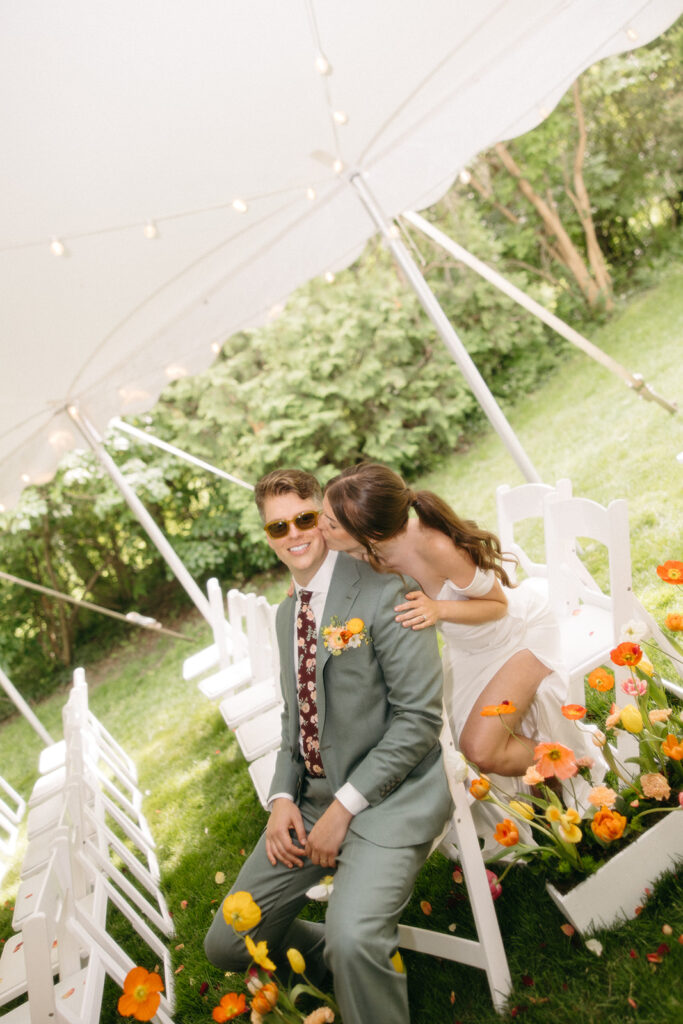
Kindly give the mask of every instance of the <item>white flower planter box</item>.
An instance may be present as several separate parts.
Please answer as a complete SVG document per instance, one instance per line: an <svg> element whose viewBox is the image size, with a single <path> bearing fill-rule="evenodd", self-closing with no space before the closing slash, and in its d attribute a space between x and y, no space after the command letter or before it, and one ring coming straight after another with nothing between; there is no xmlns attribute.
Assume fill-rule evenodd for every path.
<svg viewBox="0 0 683 1024"><path fill-rule="evenodd" d="M683 810L676 809L662 817L635 841L618 853L596 872L565 893L561 893L552 884L547 883L547 891L571 924L581 933L614 926L621 921L635 917L637 907L643 903L646 888L651 888L659 876L683 860Z"/></svg>

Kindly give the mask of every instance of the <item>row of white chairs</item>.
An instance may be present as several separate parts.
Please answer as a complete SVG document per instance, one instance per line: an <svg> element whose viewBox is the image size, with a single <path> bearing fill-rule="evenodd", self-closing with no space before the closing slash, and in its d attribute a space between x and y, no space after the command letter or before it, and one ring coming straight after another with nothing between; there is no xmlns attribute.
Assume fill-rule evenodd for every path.
<svg viewBox="0 0 683 1024"><path fill-rule="evenodd" d="M10 1024L43 1024L47 1021L69 1024L98 1020L105 976L110 976L120 987L135 963L107 929L115 919L127 922L128 936L147 945L151 965L161 963L165 990L155 1020L160 1024L172 1024L174 993L171 959L166 940L173 936L173 924L160 888L154 841L142 811L142 798L133 761L88 709L88 691L83 670L78 668L63 714L64 740L42 751L40 775L28 802L27 830L28 844L21 868L21 880L15 901L13 924L16 934L5 943L0 961L0 1007L14 1000L23 1000L3 1017Z"/></svg>
<svg viewBox="0 0 683 1024"><path fill-rule="evenodd" d="M678 654L655 620L633 593L627 501L623 499L614 500L606 507L589 499L572 496L571 481L564 479L555 485L527 484L512 488L502 485L496 491L498 529L502 550L515 554L525 576L519 586L532 588L544 595L559 625L564 665L570 680L569 700L584 704L584 676L599 665L610 664L610 651L618 644L622 628L631 620L641 621L647 629L646 638L652 638L664 653L674 658L673 665L677 675ZM545 562L532 558L518 541L518 529L523 521L540 520L545 550ZM601 545L609 584L609 590L603 590L589 571L582 557L597 545ZM667 680L664 685L679 697L683 696L683 690L677 682ZM624 704L626 694L617 686L615 700ZM627 673L615 669L618 680Z"/></svg>

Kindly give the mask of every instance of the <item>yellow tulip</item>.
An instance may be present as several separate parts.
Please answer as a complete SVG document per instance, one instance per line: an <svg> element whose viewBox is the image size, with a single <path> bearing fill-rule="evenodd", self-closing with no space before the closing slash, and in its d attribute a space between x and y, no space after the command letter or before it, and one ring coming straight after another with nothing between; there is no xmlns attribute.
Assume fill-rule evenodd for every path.
<svg viewBox="0 0 683 1024"><path fill-rule="evenodd" d="M629 704L622 708L620 717L622 726L630 733L637 734L643 730L643 722L641 713L638 708L631 704Z"/></svg>
<svg viewBox="0 0 683 1024"><path fill-rule="evenodd" d="M535 814L533 807L526 802L518 801L510 801L509 806L512 811L518 814L527 820L531 821L534 818Z"/></svg>
<svg viewBox="0 0 683 1024"><path fill-rule="evenodd" d="M405 973L405 967L404 962L398 949L391 958L391 962L394 969L397 973Z"/></svg>
<svg viewBox="0 0 683 1024"><path fill-rule="evenodd" d="M305 973L306 966L305 961L301 953L296 948L289 948L286 953L290 966L294 973L301 974Z"/></svg>

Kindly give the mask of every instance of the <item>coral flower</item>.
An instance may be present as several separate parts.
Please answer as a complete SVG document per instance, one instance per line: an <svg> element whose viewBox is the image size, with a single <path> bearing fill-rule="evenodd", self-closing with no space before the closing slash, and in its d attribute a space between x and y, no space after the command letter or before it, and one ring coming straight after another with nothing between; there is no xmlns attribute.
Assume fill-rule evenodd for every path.
<svg viewBox="0 0 683 1024"><path fill-rule="evenodd" d="M648 712L649 721L653 724L657 723L666 722L672 713L672 708L655 708Z"/></svg>
<svg viewBox="0 0 683 1024"><path fill-rule="evenodd" d="M286 955L293 973L302 974L306 971L306 966L304 958L300 952L294 948L288 949Z"/></svg>
<svg viewBox="0 0 683 1024"><path fill-rule="evenodd" d="M516 706L511 701L503 700L500 704L494 705L489 705L482 708L480 714L485 717L491 717L499 715L511 714L517 711Z"/></svg>
<svg viewBox="0 0 683 1024"><path fill-rule="evenodd" d="M610 709L610 714L606 717L605 724L606 728L610 729L619 724L621 716L621 709L613 702Z"/></svg>
<svg viewBox="0 0 683 1024"><path fill-rule="evenodd" d="M590 687L600 692L605 692L613 688L614 684L614 677L612 673L601 667L592 671L588 676L588 682Z"/></svg>
<svg viewBox="0 0 683 1024"><path fill-rule="evenodd" d="M680 561L670 560L657 567L656 571L659 577L664 581L673 584L679 584L683 583L683 562Z"/></svg>
<svg viewBox="0 0 683 1024"><path fill-rule="evenodd" d="M516 826L511 820L507 818L497 824L494 833L494 839L502 845L508 847L516 845L519 840L519 834Z"/></svg>
<svg viewBox="0 0 683 1024"><path fill-rule="evenodd" d="M600 730L596 728L592 734L592 741L595 746L600 748L605 746L606 742L606 738L605 733Z"/></svg>
<svg viewBox="0 0 683 1024"><path fill-rule="evenodd" d="M488 795L490 787L490 782L486 776L482 776L472 781L469 788L470 793L478 800L482 800Z"/></svg>
<svg viewBox="0 0 683 1024"><path fill-rule="evenodd" d="M268 982L255 994L252 1000L251 1007L259 1014L263 1016L270 1013L271 1009L275 1006L278 1000L278 988L276 984L272 982Z"/></svg>
<svg viewBox="0 0 683 1024"><path fill-rule="evenodd" d="M302 1022L302 1024L332 1024L334 1021L334 1013L330 1007L324 1006L316 1009L306 1016Z"/></svg>
<svg viewBox="0 0 683 1024"><path fill-rule="evenodd" d="M642 650L639 645L631 642L626 641L621 643L614 649L610 653L610 657L614 664L621 666L636 666L642 658Z"/></svg>
<svg viewBox="0 0 683 1024"><path fill-rule="evenodd" d="M525 775L523 777L523 782L527 785L533 786L538 785L544 782L545 778L539 771L536 765L534 764L527 768Z"/></svg>
<svg viewBox="0 0 683 1024"><path fill-rule="evenodd" d="M660 750L668 757L674 760L680 761L683 760L683 740L679 740L674 734L669 733L663 742Z"/></svg>
<svg viewBox="0 0 683 1024"><path fill-rule="evenodd" d="M672 631L683 631L683 613L668 613L665 618L665 627Z"/></svg>
<svg viewBox="0 0 683 1024"><path fill-rule="evenodd" d="M588 796L588 802L597 807L605 806L609 808L613 807L617 797L617 793L609 787L603 785L599 785L592 788Z"/></svg>
<svg viewBox="0 0 683 1024"><path fill-rule="evenodd" d="M627 704L621 710L621 718L620 716L621 725L629 732L633 734L639 733L643 730L644 724L640 710L632 704Z"/></svg>
<svg viewBox="0 0 683 1024"><path fill-rule="evenodd" d="M233 1019L246 1011L246 996L242 993L238 994L231 992L222 997L218 1005L213 1009L212 1014L213 1020L220 1024Z"/></svg>
<svg viewBox="0 0 683 1024"><path fill-rule="evenodd" d="M650 773L641 775L640 780L644 795L649 798L657 800L668 799L671 792L670 787L665 777L660 773Z"/></svg>
<svg viewBox="0 0 683 1024"><path fill-rule="evenodd" d="M578 770L575 761L575 754L571 749L558 743L546 742L537 745L534 751L534 756L536 760L536 766L540 774L545 778L555 776L560 779L568 778L576 774Z"/></svg>
<svg viewBox="0 0 683 1024"><path fill-rule="evenodd" d="M268 957L268 946L265 940L258 943L254 943L250 936L245 936L245 942L248 951L253 961L263 968L268 971L276 971L276 966Z"/></svg>
<svg viewBox="0 0 683 1024"><path fill-rule="evenodd" d="M227 896L224 901L222 909L224 918L227 924L233 927L237 932L247 931L257 925L261 919L261 911L249 892L239 891Z"/></svg>
<svg viewBox="0 0 683 1024"><path fill-rule="evenodd" d="M160 993L164 987L159 975L155 973L149 973L145 968L136 966L129 971L124 980L123 989L123 994L118 1001L118 1012L123 1016L133 1016L136 1020L143 1021L151 1020L158 1010L160 1003Z"/></svg>
<svg viewBox="0 0 683 1024"><path fill-rule="evenodd" d="M577 704L570 704L561 707L561 712L565 718L572 720L577 720L583 718L586 714L587 710L584 706Z"/></svg>
<svg viewBox="0 0 683 1024"><path fill-rule="evenodd" d="M603 806L595 815L591 823L591 829L596 837L606 842L613 841L621 837L624 831L627 821L626 817L607 807Z"/></svg>

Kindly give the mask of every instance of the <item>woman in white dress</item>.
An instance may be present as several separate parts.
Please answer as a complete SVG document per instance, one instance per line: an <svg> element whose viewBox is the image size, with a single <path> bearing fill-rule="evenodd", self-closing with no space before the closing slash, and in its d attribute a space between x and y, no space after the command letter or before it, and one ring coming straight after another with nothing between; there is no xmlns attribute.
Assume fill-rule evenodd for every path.
<svg viewBox="0 0 683 1024"><path fill-rule="evenodd" d="M393 571L412 576L423 588L406 593L405 603L396 606L397 618L404 627L419 630L438 624L444 639L444 697L455 741L466 758L484 773L508 777L507 790L521 789L521 777L534 760L534 749L538 742L552 740L570 747L577 757L597 755L588 732L565 718L559 709L566 701L567 681L562 672L558 631L550 611L538 595L511 585L503 563L515 557L502 553L497 537L470 521L464 521L438 496L428 491L412 491L396 473L381 464L365 463L346 470L327 484L319 524L329 547L367 558L379 571ZM516 710L505 714L482 715L482 709L499 706L509 701Z"/></svg>

